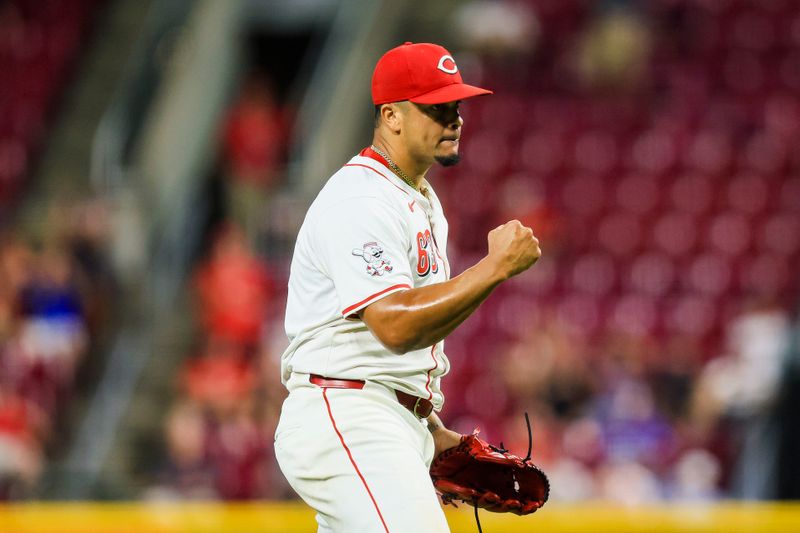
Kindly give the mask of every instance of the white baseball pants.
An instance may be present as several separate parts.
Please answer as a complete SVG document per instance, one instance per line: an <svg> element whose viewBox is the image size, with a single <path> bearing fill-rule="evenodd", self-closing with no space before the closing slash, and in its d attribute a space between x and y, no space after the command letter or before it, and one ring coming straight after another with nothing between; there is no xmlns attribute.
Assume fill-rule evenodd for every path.
<svg viewBox="0 0 800 533"><path fill-rule="evenodd" d="M449 529L428 473L434 450L433 440L424 421L419 420L400 404L390 387L368 382L362 390L322 388L309 382L309 375L293 374L287 385L290 393L284 403L275 436L275 451L280 468L293 488L305 502L317 511L318 533L448 533Z"/></svg>

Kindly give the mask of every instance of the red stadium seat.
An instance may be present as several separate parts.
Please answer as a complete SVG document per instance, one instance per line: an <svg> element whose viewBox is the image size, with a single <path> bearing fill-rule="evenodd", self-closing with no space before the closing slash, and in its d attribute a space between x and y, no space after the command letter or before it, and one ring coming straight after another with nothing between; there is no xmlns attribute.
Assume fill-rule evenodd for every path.
<svg viewBox="0 0 800 533"><path fill-rule="evenodd" d="M632 162L637 170L658 174L668 171L676 162L678 158L678 152L674 137L664 130L650 130L652 131L643 132L634 143L631 149Z"/></svg>
<svg viewBox="0 0 800 533"><path fill-rule="evenodd" d="M651 213L657 206L659 202L661 194L659 184L656 177L646 174L633 173L625 177L617 184L615 198L618 205L624 209L639 214L644 214Z"/></svg>
<svg viewBox="0 0 800 533"><path fill-rule="evenodd" d="M680 257L692 251L697 241L697 218L689 214L675 211L668 213L658 220L653 227L653 242L661 250L674 257Z"/></svg>
<svg viewBox="0 0 800 533"><path fill-rule="evenodd" d="M599 296L609 293L615 286L617 275L615 264L611 256L601 253L594 253L581 256L576 260L571 269L569 282L571 287L575 290Z"/></svg>
<svg viewBox="0 0 800 533"><path fill-rule="evenodd" d="M718 296L727 292L730 288L733 277L731 263L726 257L719 254L711 253L706 253L693 259L689 265L686 274L689 288L700 293L712 296Z"/></svg>
<svg viewBox="0 0 800 533"><path fill-rule="evenodd" d="M605 188L603 182L598 176L591 174L584 174L573 177L565 183L561 193L561 200L566 210L572 213L585 216L596 214L603 208L605 201Z"/></svg>
<svg viewBox="0 0 800 533"><path fill-rule="evenodd" d="M738 175L731 180L727 188L727 195L729 206L735 210L747 215L755 215L760 213L765 209L768 204L770 191L769 190L769 185L765 179L758 175L751 173L744 173Z"/></svg>
<svg viewBox="0 0 800 533"><path fill-rule="evenodd" d="M656 299L647 295L634 292L621 295L616 301L610 313L608 326L613 329L636 335L650 334L654 332L658 324L658 304Z"/></svg>
<svg viewBox="0 0 800 533"><path fill-rule="evenodd" d="M788 256L795 254L800 251L800 214L794 213L779 213L766 220L763 226L757 241L761 249L765 251Z"/></svg>
<svg viewBox="0 0 800 533"><path fill-rule="evenodd" d="M676 274L676 269L673 261L668 255L658 252L650 252L637 257L629 266L623 280L624 288L629 291L654 296L660 296L668 293L674 285Z"/></svg>
<svg viewBox="0 0 800 533"><path fill-rule="evenodd" d="M546 295L553 292L556 288L559 277L558 265L554 259L546 254L536 263L534 273L530 275L516 277L511 279L508 283L518 291L532 292L538 296Z"/></svg>
<svg viewBox="0 0 800 533"><path fill-rule="evenodd" d="M744 253L750 247L752 239L752 227L747 217L737 212L727 212L717 216L709 223L707 236L709 243L716 249L731 256L735 256Z"/></svg>
<svg viewBox="0 0 800 533"><path fill-rule="evenodd" d="M787 212L800 212L800 177L785 179L780 191L780 203L783 210Z"/></svg>
<svg viewBox="0 0 800 533"><path fill-rule="evenodd" d="M693 294L685 294L667 302L664 319L664 326L668 332L695 335L702 337L708 334L716 324L718 309L713 300L705 297Z"/></svg>
<svg viewBox="0 0 800 533"><path fill-rule="evenodd" d="M765 78L764 70L759 56L754 52L748 50L736 49L730 52L724 60L723 66L724 80L726 87L735 94L746 95L750 95L755 93L762 88Z"/></svg>
<svg viewBox="0 0 800 533"><path fill-rule="evenodd" d="M584 171L601 174L610 170L617 164L617 143L613 136L601 130L593 130L585 133L577 137L574 147L574 161L577 168Z"/></svg>
<svg viewBox="0 0 800 533"><path fill-rule="evenodd" d="M566 158L566 150L562 139L560 135L556 133L547 131L534 131L533 133L524 138L519 148L519 154L518 158L523 168L539 173L551 173L560 169Z"/></svg>
<svg viewBox="0 0 800 533"><path fill-rule="evenodd" d="M792 305L794 301L785 301L788 295L787 291L792 281L793 272L790 266L790 261L785 255L765 253L752 258L741 267L739 276L742 289L748 294L759 297L776 297L785 304Z"/></svg>
<svg viewBox="0 0 800 533"><path fill-rule="evenodd" d="M724 171L730 164L733 154L733 148L730 139L723 133L711 130L707 130L698 132L685 152L685 164L688 168L693 169L709 174L717 174Z"/></svg>
<svg viewBox="0 0 800 533"><path fill-rule="evenodd" d="M469 149L466 153L465 160L471 168L484 176L491 175L502 172L506 165L510 156L509 145L508 140L503 132L498 130L488 130L481 132L475 132L469 142Z"/></svg>
<svg viewBox="0 0 800 533"><path fill-rule="evenodd" d="M769 48L774 44L776 37L776 29L771 19L766 13L756 10L742 10L736 17L733 22L729 35L730 37L729 46L743 48L757 52L763 52Z"/></svg>
<svg viewBox="0 0 800 533"><path fill-rule="evenodd" d="M607 215L602 219L597 227L597 235L598 247L602 250L608 251L617 256L625 257L635 252L638 248L642 240L643 229L641 220L638 216L624 212L618 212Z"/></svg>
<svg viewBox="0 0 800 533"><path fill-rule="evenodd" d="M780 60L778 69L779 79L784 89L795 91L800 90L800 50L796 49L789 49Z"/></svg>
<svg viewBox="0 0 800 533"><path fill-rule="evenodd" d="M708 212L712 205L714 198L714 185L712 181L702 174L690 173L681 176L675 180L670 189L670 197L674 208L698 215Z"/></svg>
<svg viewBox="0 0 800 533"><path fill-rule="evenodd" d="M800 100L797 96L796 91L773 94L764 102L764 114L763 119L765 129L770 132L789 140L791 142L800 131Z"/></svg>
<svg viewBox="0 0 800 533"><path fill-rule="evenodd" d="M741 159L740 166L751 170L757 173L768 174L774 174L783 171L788 159L789 147L787 141L781 137L771 132L763 132L753 136L748 142L742 154Z"/></svg>
<svg viewBox="0 0 800 533"><path fill-rule="evenodd" d="M510 400L507 390L499 377L493 373L482 373L471 380L465 388L464 396L466 401L466 406L470 412L482 417L487 417L491 419L503 413L508 409Z"/></svg>
<svg viewBox="0 0 800 533"><path fill-rule="evenodd" d="M598 328L602 326L601 322L602 316L600 310L599 300L592 296L580 293L570 293L561 298L557 304L555 309L557 318L562 325L574 331L579 332L584 335L592 335Z"/></svg>
<svg viewBox="0 0 800 533"><path fill-rule="evenodd" d="M0 139L0 203L2 203L3 197L7 198L21 186L21 182L27 169L28 162L27 155L24 144L15 138L7 138L5 139Z"/></svg>

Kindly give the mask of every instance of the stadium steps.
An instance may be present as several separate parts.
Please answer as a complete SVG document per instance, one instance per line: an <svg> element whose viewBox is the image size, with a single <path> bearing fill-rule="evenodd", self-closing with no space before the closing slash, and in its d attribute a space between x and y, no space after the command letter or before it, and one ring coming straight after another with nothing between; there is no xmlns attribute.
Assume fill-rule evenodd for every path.
<svg viewBox="0 0 800 533"><path fill-rule="evenodd" d="M95 25L94 33L80 62L76 67L72 83L66 90L59 106L60 111L50 132L28 195L29 199L23 207L20 222L36 234L36 224L44 219L42 212L50 200L78 195L85 196L92 193L89 180L92 144L96 128L116 89L131 51L142 28L151 0L112 0L104 8Z"/></svg>

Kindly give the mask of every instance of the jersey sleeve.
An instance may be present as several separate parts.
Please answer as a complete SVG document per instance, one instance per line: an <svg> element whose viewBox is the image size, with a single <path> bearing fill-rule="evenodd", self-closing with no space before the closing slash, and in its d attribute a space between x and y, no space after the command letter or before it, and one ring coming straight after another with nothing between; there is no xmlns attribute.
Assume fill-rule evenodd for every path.
<svg viewBox="0 0 800 533"><path fill-rule="evenodd" d="M395 292L412 288L413 282L408 253L410 243L403 218L389 203L375 197L362 197L345 200L328 209L323 218L318 220L313 247L318 250L319 268L332 279L339 301L339 310L344 317L353 318L362 309L374 302Z"/></svg>

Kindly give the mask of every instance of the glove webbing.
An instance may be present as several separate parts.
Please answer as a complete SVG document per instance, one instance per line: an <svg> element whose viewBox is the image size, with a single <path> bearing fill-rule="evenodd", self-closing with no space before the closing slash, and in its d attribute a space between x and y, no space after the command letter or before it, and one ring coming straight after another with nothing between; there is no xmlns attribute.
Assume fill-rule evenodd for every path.
<svg viewBox="0 0 800 533"><path fill-rule="evenodd" d="M524 413L528 434L528 449L527 454L524 461L528 461L531 457L532 449L532 431L528 413L526 412ZM473 500L474 513L477 527L478 529L478 533L483 533L479 518L477 500ZM502 442L501 441L500 446L502 453L506 451Z"/></svg>

